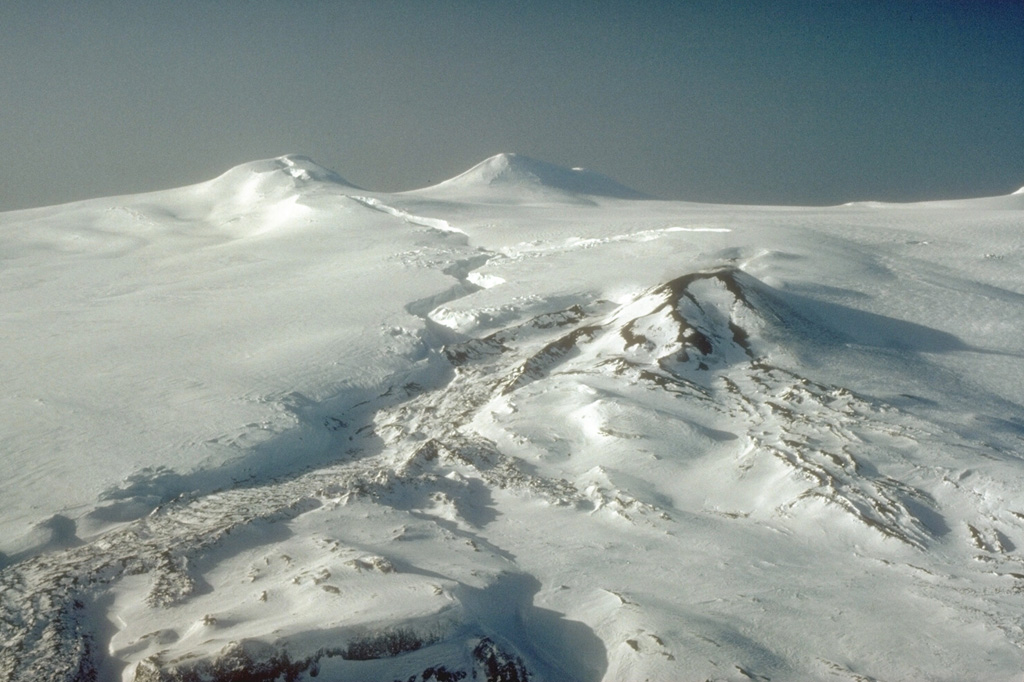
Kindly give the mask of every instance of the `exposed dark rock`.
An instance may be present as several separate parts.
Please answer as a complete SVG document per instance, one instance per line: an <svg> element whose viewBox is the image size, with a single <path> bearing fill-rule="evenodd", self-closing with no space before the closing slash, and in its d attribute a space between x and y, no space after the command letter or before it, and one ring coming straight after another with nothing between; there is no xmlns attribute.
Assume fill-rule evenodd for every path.
<svg viewBox="0 0 1024 682"><path fill-rule="evenodd" d="M487 682L528 682L531 676L520 657L506 652L499 648L491 639L484 637L472 652L476 663L471 677Z"/></svg>
<svg viewBox="0 0 1024 682"><path fill-rule="evenodd" d="M394 628L350 643L342 656L347 660L371 660L383 658L390 658L405 653L418 650L430 642L410 628Z"/></svg>
<svg viewBox="0 0 1024 682"><path fill-rule="evenodd" d="M311 656L300 659L292 659L287 651L276 649L270 645L258 642L247 641L229 645L218 657L212 660L165 662L157 655L142 661L136 668L134 682L293 682L305 673L310 677L318 677L321 659L343 655L337 649L321 649Z"/></svg>

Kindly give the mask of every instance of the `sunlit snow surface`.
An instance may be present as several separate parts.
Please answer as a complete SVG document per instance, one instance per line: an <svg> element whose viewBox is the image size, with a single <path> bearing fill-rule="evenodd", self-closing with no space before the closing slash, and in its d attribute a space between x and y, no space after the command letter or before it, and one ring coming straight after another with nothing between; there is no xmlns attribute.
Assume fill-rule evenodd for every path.
<svg viewBox="0 0 1024 682"><path fill-rule="evenodd" d="M855 204L826 208L718 206L647 200L603 176L503 154L435 187L393 195L358 189L302 156L241 165L207 184L0 215L0 680L221 678L362 680L427 679L641 680L766 679L905 680L1020 679L1024 629L1024 195L907 205Z"/></svg>

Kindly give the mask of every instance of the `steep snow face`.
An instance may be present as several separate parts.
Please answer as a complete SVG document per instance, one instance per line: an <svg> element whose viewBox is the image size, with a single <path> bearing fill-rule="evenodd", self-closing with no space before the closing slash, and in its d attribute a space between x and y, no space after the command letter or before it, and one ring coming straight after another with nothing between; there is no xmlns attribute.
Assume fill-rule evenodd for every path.
<svg viewBox="0 0 1024 682"><path fill-rule="evenodd" d="M502 153L489 158L463 173L439 184L409 193L410 194L442 198L448 197L502 202L545 199L572 202L586 201L586 197L602 197L632 199L643 199L644 195L600 174L580 168L569 169L518 154Z"/></svg>
<svg viewBox="0 0 1024 682"><path fill-rule="evenodd" d="M0 680L341 679L389 680L876 679L1013 679L1021 668L1024 572L1024 361L1021 215L1002 198L935 204L787 208L716 206L571 196L512 159L491 159L465 187L387 195L350 188L305 161L288 157L241 166L210 182L181 189L0 215L0 500L0 642Z"/></svg>

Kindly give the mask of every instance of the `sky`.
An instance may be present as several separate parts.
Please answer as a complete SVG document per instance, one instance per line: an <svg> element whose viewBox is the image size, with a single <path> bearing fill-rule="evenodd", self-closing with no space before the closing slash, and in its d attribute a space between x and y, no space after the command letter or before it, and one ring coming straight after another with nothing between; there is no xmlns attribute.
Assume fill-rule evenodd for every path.
<svg viewBox="0 0 1024 682"><path fill-rule="evenodd" d="M333 2L328 0L5 1L0 7L0 211L175 187L210 179L239 163L291 153L306 154L364 189L404 191L440 182L499 152L516 152L562 165L587 167L660 198L728 203L833 204L856 200L906 201L1006 194L1024 186L1024 3L1017 0L904 1L888 0L604 2L508 1Z"/></svg>

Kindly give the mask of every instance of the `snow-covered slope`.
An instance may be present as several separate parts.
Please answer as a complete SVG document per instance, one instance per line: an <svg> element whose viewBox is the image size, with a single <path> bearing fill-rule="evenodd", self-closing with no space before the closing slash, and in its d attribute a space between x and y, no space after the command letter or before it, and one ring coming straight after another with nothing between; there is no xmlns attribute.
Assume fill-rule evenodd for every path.
<svg viewBox="0 0 1024 682"><path fill-rule="evenodd" d="M560 201L577 203L588 202L590 197L601 197L631 199L644 199L644 195L596 172L581 168L568 169L520 154L502 153L486 159L460 175L433 186L406 193L412 195L503 203L522 203L526 201Z"/></svg>
<svg viewBox="0 0 1024 682"><path fill-rule="evenodd" d="M917 207L927 209L954 209L977 210L1024 210L1024 187L1023 187L1008 195L965 199L939 200L911 203L899 204L880 202L854 202L845 205L855 207L906 208Z"/></svg>
<svg viewBox="0 0 1024 682"><path fill-rule="evenodd" d="M357 679L362 680L1017 679L1022 664L1024 547L1024 215L1016 194L987 200L814 208L716 206L630 199L611 180L504 154L434 188L390 195L357 189L306 158L286 157L239 166L207 184L0 215L0 562L0 680Z"/></svg>

